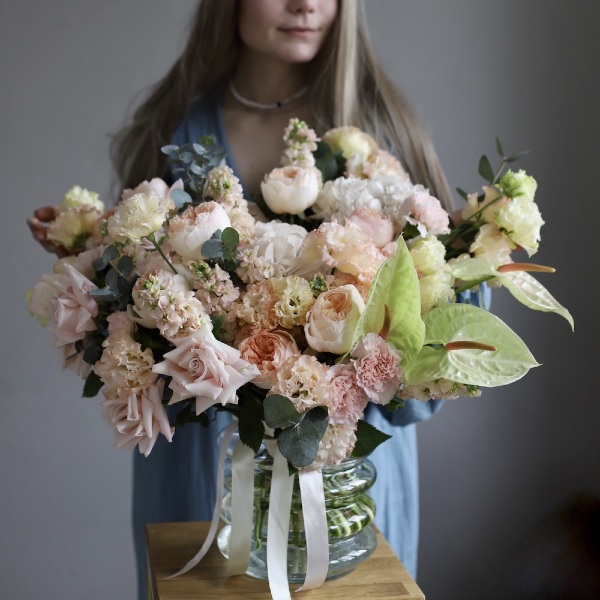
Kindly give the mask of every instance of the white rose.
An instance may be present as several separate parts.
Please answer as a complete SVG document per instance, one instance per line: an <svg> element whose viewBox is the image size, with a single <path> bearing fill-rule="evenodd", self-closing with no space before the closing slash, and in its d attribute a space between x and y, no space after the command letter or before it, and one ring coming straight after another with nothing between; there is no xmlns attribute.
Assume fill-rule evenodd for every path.
<svg viewBox="0 0 600 600"><path fill-rule="evenodd" d="M182 213L171 220L169 224L168 234L170 247L182 257L191 260L199 260L202 256L201 249L203 244L210 239L215 232L231 226L231 222L224 208L216 202L208 201L196 206L190 206Z"/></svg>
<svg viewBox="0 0 600 600"><path fill-rule="evenodd" d="M361 314L364 310L365 304L359 292L355 286L348 284L322 293L317 299L307 315L307 322L304 328L306 339L310 347L320 352L328 352L340 355L350 350L355 329Z"/></svg>
<svg viewBox="0 0 600 600"><path fill-rule="evenodd" d="M317 169L289 166L275 169L266 175L261 185L261 192L268 207L277 214L287 213L292 214L299 214L314 204L318 195L321 183L320 175Z"/></svg>

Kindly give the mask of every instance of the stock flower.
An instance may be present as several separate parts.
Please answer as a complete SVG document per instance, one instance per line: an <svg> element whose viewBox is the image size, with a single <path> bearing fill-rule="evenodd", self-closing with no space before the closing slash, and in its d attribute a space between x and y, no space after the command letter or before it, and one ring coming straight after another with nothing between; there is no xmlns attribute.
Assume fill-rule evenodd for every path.
<svg viewBox="0 0 600 600"><path fill-rule="evenodd" d="M261 373L251 381L260 388L269 389L277 382L277 373L283 362L291 357L301 355L294 339L287 331L260 332L244 339L238 346L242 358L257 367Z"/></svg>
<svg viewBox="0 0 600 600"><path fill-rule="evenodd" d="M241 358L239 350L217 340L207 326L187 337L174 340L175 349L164 354L163 361L154 365L153 372L173 377L169 386L174 391L170 404L174 404L188 398L195 398L197 415L215 404L237 404L236 390L260 374L258 367Z"/></svg>
<svg viewBox="0 0 600 600"><path fill-rule="evenodd" d="M292 214L300 214L315 203L321 185L320 172L315 168L307 168L291 166L274 169L266 175L261 185L261 192L265 202L271 211L277 214L287 213Z"/></svg>
<svg viewBox="0 0 600 600"><path fill-rule="evenodd" d="M328 400L328 392L325 383L325 377L327 373L327 367L314 356L303 354L299 356L292 356L283 362L277 372L277 382L270 390L268 395L277 394L285 396L291 400L297 411L301 413L315 406L326 405Z"/></svg>
<svg viewBox="0 0 600 600"><path fill-rule="evenodd" d="M114 213L107 219L107 228L109 236L114 240L121 243L131 242L140 243L141 239L154 233L161 228L166 218L168 206L167 201L152 190L146 192L133 194L118 204Z"/></svg>
<svg viewBox="0 0 600 600"><path fill-rule="evenodd" d="M114 430L116 446L131 449L138 447L140 452L148 457L161 432L170 443L175 430L169 424L169 420L162 402L163 381L159 380L153 386L140 390L126 390L121 393L113 389L104 390L105 399L102 405L102 412L104 417Z"/></svg>
<svg viewBox="0 0 600 600"><path fill-rule="evenodd" d="M201 251L202 245L211 238L215 232L231 226L231 222L224 208L216 202L208 201L195 206L190 206L182 213L171 220L168 227L169 246L184 259L195 260L203 259Z"/></svg>
<svg viewBox="0 0 600 600"><path fill-rule="evenodd" d="M356 326L365 306L364 302L358 290L352 285L346 285L341 287L326 291L319 295L307 315L307 321L304 327L306 340L310 347L319 352L328 352L340 355L349 351Z"/></svg>
<svg viewBox="0 0 600 600"><path fill-rule="evenodd" d="M369 333L363 337L351 351L352 363L356 369L357 381L372 402L384 405L390 401L401 384L402 370L400 364L400 353L392 348L378 335L374 333Z"/></svg>
<svg viewBox="0 0 600 600"><path fill-rule="evenodd" d="M511 200L500 208L496 214L495 221L497 226L510 240L514 244L526 250L527 254L530 256L537 252L539 242L541 238L540 231L541 227L544 223L537 205L534 201L524 196L519 196Z"/></svg>

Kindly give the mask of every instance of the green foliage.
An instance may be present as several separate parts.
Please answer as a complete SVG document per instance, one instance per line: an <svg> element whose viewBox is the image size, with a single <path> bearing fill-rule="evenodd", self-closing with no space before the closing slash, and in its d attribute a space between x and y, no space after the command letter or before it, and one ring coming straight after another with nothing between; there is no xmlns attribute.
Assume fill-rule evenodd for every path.
<svg viewBox="0 0 600 600"><path fill-rule="evenodd" d="M297 425L303 418L303 414L298 412L295 406L291 400L285 396L277 394L273 394L266 397L264 401L264 418L267 426L274 429L287 427Z"/></svg>
<svg viewBox="0 0 600 600"><path fill-rule="evenodd" d="M352 454L353 457L360 457L367 456L372 453L375 449L377 447L391 437L391 436L379 430L367 422L360 419L357 424L356 436L357 440L354 448Z"/></svg>
<svg viewBox="0 0 600 600"><path fill-rule="evenodd" d="M332 152L330 147L326 142L319 141L317 144L317 148L313 153L314 158L315 156L316 167L321 171L323 179L323 183L337 178L343 175L346 167L346 160L340 151Z"/></svg>
<svg viewBox="0 0 600 600"><path fill-rule="evenodd" d="M207 240L202 246L201 251L204 258L215 263L228 272L234 272L239 263L237 259L237 247L239 243L239 234L234 228L228 227L223 230L218 230L212 235L211 239Z"/></svg>
<svg viewBox="0 0 600 600"><path fill-rule="evenodd" d="M282 430L277 438L278 447L281 453L288 461L292 465L300 468L308 466L315 460L319 447L320 442L326 430L329 418L327 408L318 406L303 413L301 421L296 425Z"/></svg>
<svg viewBox="0 0 600 600"><path fill-rule="evenodd" d="M90 398L96 396L102 387L103 383L98 375L92 370L88 375L85 381L83 391L83 397Z"/></svg>

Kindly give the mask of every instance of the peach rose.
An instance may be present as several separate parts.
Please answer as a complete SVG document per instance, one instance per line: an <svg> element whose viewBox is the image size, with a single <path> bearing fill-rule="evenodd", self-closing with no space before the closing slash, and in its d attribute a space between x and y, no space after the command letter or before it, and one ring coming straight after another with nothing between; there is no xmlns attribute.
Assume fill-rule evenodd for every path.
<svg viewBox="0 0 600 600"><path fill-rule="evenodd" d="M294 339L287 331L274 331L270 332L260 332L245 339L238 345L242 358L257 367L261 373L251 381L256 385L264 389L270 389L277 381L277 373L285 359L301 354Z"/></svg>
<svg viewBox="0 0 600 600"><path fill-rule="evenodd" d="M320 174L317 169L291 166L274 169L266 175L261 185L261 192L268 207L275 213L299 214L314 204L318 196L321 185Z"/></svg>

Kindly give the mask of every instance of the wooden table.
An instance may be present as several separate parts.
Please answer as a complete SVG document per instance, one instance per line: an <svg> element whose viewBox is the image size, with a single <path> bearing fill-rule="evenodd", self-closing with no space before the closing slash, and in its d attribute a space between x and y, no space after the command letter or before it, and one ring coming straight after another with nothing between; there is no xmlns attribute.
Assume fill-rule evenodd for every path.
<svg viewBox="0 0 600 600"><path fill-rule="evenodd" d="M154 600L271 600L268 582L243 575L225 578L226 559L220 554L215 542L200 564L187 573L171 580L164 579L178 570L194 556L204 541L210 524L204 522L150 524L146 528L147 546L149 558L149 578L151 591L149 597ZM382 535L377 532L378 546L372 556L347 575L338 579L326 582L321 588L295 593L298 585L290 586L292 597L302 600L346 600L367 598L371 600L424 600L424 596Z"/></svg>

